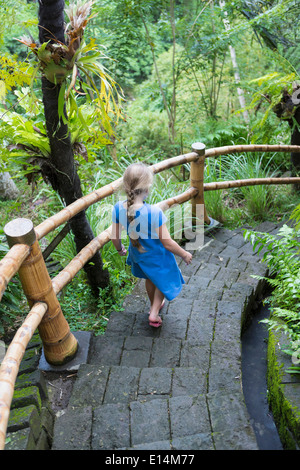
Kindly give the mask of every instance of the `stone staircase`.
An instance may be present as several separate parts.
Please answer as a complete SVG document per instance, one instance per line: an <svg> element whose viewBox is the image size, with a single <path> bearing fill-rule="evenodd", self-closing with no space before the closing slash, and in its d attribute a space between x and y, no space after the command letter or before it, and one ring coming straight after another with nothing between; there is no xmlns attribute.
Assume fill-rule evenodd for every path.
<svg viewBox="0 0 300 470"><path fill-rule="evenodd" d="M158 330L147 325L149 307L142 280L125 300L124 311L111 314L105 335L93 337L87 363L80 366L67 408L58 413L55 423L52 450L123 450L127 449L172 450L252 450L258 448L254 432L251 426L243 395L241 371L241 333L246 324L248 317L262 293L263 282L250 276L266 274L266 267L260 263L260 256L254 253L251 245L245 242L241 230L229 230L221 228L205 237L205 245L195 253L191 265L179 263L186 283L181 294L174 300L166 303L161 313L163 324ZM255 229L270 232L276 230L277 226L265 224Z"/></svg>

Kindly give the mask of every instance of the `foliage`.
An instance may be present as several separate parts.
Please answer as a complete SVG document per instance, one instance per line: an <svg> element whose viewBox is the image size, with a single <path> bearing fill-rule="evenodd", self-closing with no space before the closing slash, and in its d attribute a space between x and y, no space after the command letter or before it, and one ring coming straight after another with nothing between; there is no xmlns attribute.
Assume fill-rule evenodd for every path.
<svg viewBox="0 0 300 470"><path fill-rule="evenodd" d="M18 61L13 57L6 56L2 55L0 58L0 100L2 101L5 99L7 91L10 91L16 87L25 85L29 85L31 80L30 69L27 64Z"/></svg>
<svg viewBox="0 0 300 470"><path fill-rule="evenodd" d="M94 0L93 11L98 14L92 16L86 11L81 25L74 22L74 11L70 11L66 45L55 43L37 44L30 36L35 36L37 25L35 2L10 1L0 3L2 17L0 53L0 99L2 103L0 137L0 169L11 169L19 184L21 175L40 177L36 172L49 158L49 145L47 140L40 92L35 90L33 79L43 73L55 83L61 85L60 112L64 120L63 106L68 96L66 115L84 194L119 177L131 162L141 160L150 163L181 153L189 152L192 142L201 141L209 147L246 143L290 143L290 130L286 122L279 121L271 110L286 86L290 90L299 73L299 44L296 17L300 7L295 0L276 0L269 2L236 0L224 3L231 26L229 30L224 29L224 13L219 2L142 0ZM204 192L208 214L230 227L259 220L288 217L295 204L289 187L256 186L232 190ZM257 156L246 154L206 160L205 182L239 178L262 177L287 169L287 154ZM105 324L108 310L119 307L109 292L102 292L98 305L92 304L97 318L86 305L93 302L83 274L80 274L61 299L72 325L76 329L76 311L78 315L78 328L92 328ZM149 201L154 203L187 189L189 165L156 175ZM63 207L58 197L41 183L38 193L31 196L27 190L15 213L25 215L25 202L34 209L37 200L44 200L37 210L28 211L30 217L46 218ZM102 249L103 259L111 271L111 279L120 293L133 282L124 260L116 253L110 243ZM88 209L87 214L94 232L98 234L109 224L111 207L118 194ZM251 120L249 127L241 118L233 69L230 58L229 45L235 48L241 79ZM53 255L64 267L76 253L73 239L70 233ZM25 49L21 43L13 40L26 27L29 37L21 39L29 46L31 54L25 62ZM175 138L170 141L170 117L167 113L173 103ZM115 126L121 116L121 104L126 107L127 118ZM127 90L126 105L118 83ZM276 46L276 51L265 48L268 41ZM15 318L13 299L11 303L11 321ZM112 146L116 136L118 145Z"/></svg>
<svg viewBox="0 0 300 470"><path fill-rule="evenodd" d="M273 290L271 295L268 299L271 309L271 317L263 321L268 324L270 329L278 330L282 330L287 334L291 341L290 349L294 358L299 355L300 333L300 243L299 238L300 232L295 228L284 225L279 231L277 236L260 232L246 231L245 236L253 245L254 251L257 247L257 252L263 251L263 256L262 260L266 263L269 269L269 276L267 280Z"/></svg>
<svg viewBox="0 0 300 470"><path fill-rule="evenodd" d="M40 45L30 37L24 36L19 41L27 46L33 55L31 62L33 71L32 83L39 71L54 85L61 85L58 101L58 109L60 117L64 122L68 121L64 109L65 101L69 101L69 111L70 117L75 113L83 126L89 132L89 122L85 119L78 103L80 96L84 95L89 105L93 107L93 121L97 120L99 125L109 135L113 135L112 118L117 122L121 114L121 107L122 93L102 63L107 57L95 42L93 38L87 45L83 38L84 31L90 19L89 15L92 5L92 1L84 2L79 1L75 4L70 4L66 11L69 18L69 22L66 28L67 42L63 44L55 40ZM75 89L77 79L79 83L79 89Z"/></svg>
<svg viewBox="0 0 300 470"><path fill-rule="evenodd" d="M124 271L120 271L116 268L112 268L109 263L108 268L110 272L110 278L113 284L108 288L100 290L98 298L94 297L89 286L84 279L74 280L62 293L60 300L61 307L71 329L74 331L78 330L83 331L93 331L96 336L104 333L111 311L123 311L122 307L124 299L129 292L131 288L128 275Z"/></svg>
<svg viewBox="0 0 300 470"><path fill-rule="evenodd" d="M24 296L23 296L20 282L18 278L11 281L7 287L3 295L2 299L0 303L0 337L10 328L15 325L16 321L21 314L21 305L24 300ZM0 239L0 260L8 253L9 249L5 242L5 238L1 230Z"/></svg>

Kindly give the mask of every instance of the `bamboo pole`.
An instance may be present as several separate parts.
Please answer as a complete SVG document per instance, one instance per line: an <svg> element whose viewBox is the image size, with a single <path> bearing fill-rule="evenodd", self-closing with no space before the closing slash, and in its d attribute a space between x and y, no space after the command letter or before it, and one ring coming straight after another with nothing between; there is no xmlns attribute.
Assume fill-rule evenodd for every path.
<svg viewBox="0 0 300 470"><path fill-rule="evenodd" d="M203 214L203 219L205 220L199 222L210 225L210 220L207 214L205 206L203 190L204 171L205 149L205 145L201 143L193 143L192 148L198 156L198 158L191 162L190 171L190 185L198 190L197 195L192 198L192 226L198 225L197 224L198 215L199 213ZM203 207L203 211L199 212L198 209L199 207Z"/></svg>
<svg viewBox="0 0 300 470"><path fill-rule="evenodd" d="M256 144L252 145L240 145L226 146L214 148L206 150L205 157L213 157L235 153L250 152L291 152L300 153L300 146L292 145L259 145Z"/></svg>
<svg viewBox="0 0 300 470"><path fill-rule="evenodd" d="M300 183L300 177L291 177L287 178L263 178L249 179L229 181L215 182L208 183L204 184L204 191L208 191L225 189L232 188L248 186L261 185L268 185L287 184L291 184Z"/></svg>
<svg viewBox="0 0 300 470"><path fill-rule="evenodd" d="M37 239L39 240L50 232L54 230L61 225L65 223L81 211L86 209L91 205L112 194L120 188L122 184L122 177L113 182L85 196L84 196L68 206L58 213L44 221L35 228ZM269 152L273 151L290 152L300 152L300 146L284 145L241 145L235 146L220 147L206 150L205 154L205 158L213 156L217 156L232 153L256 151ZM193 152L177 156L176 156L150 166L152 170L155 174L168 169L197 160L198 156L197 152Z"/></svg>
<svg viewBox="0 0 300 470"><path fill-rule="evenodd" d="M111 195L121 187L123 178L119 178L113 182L98 189L67 206L58 213L47 219L40 224L35 228L36 235L38 240L39 240L50 232L54 230L61 225L69 220L80 212L86 209L93 204Z"/></svg>
<svg viewBox="0 0 300 470"><path fill-rule="evenodd" d="M176 204L181 204L190 200L195 197L198 193L198 189L193 187L188 188L185 192L178 195L162 201L156 204L159 207L164 211L167 210Z"/></svg>
<svg viewBox="0 0 300 470"><path fill-rule="evenodd" d="M81 250L61 272L56 276L52 280L52 284L55 294L58 294L76 275L89 259L91 259L97 251L103 247L106 243L110 241L111 237L112 226L108 228L95 238Z"/></svg>
<svg viewBox="0 0 300 470"><path fill-rule="evenodd" d="M5 439L11 404L14 392L14 387L20 364L27 346L29 342L47 310L47 303L36 303L32 308L26 318L21 327L19 328L7 350L6 354L0 368L0 450L3 450L5 445Z"/></svg>
<svg viewBox="0 0 300 470"><path fill-rule="evenodd" d="M7 224L4 229L8 241L9 247L20 241L30 246L30 253L19 269L19 275L24 292L31 307L37 302L41 301L47 303L48 309L39 326L39 332L43 343L45 358L50 364L59 365L69 361L76 354L78 345L75 337L71 332L68 324L64 316L52 286L52 283L45 264L39 244L36 237L32 222L27 219L15 219Z"/></svg>
<svg viewBox="0 0 300 470"><path fill-rule="evenodd" d="M0 302L4 292L9 282L12 278L18 271L21 264L25 260L29 253L30 249L28 245L21 244L17 244L12 247L0 262Z"/></svg>

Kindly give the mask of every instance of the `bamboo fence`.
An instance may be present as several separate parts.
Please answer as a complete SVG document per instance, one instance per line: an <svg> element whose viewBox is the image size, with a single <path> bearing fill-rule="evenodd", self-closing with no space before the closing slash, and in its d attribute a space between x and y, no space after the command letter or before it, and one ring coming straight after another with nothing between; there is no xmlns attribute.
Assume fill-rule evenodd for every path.
<svg viewBox="0 0 300 470"><path fill-rule="evenodd" d="M247 179L231 181L226 181L206 183L202 186L204 191L209 191L226 189L240 187L259 185L267 185L290 184L296 184L294 183L300 184L300 177L291 177L287 178L265 178Z"/></svg>
<svg viewBox="0 0 300 470"><path fill-rule="evenodd" d="M48 308L47 304L38 302L31 309L24 322L15 335L13 340L8 348L0 369L0 449L3 450L5 446L5 440L7 425L9 417L11 403L14 392L14 387L20 364L27 346L35 331L38 327L44 316Z"/></svg>
<svg viewBox="0 0 300 470"><path fill-rule="evenodd" d="M21 275L27 270L26 266L35 263L28 263L30 256L38 258L40 264L43 257L37 245L38 240L68 221L82 210L112 194L122 187L122 177L115 181L83 197L35 227L36 242L31 246L21 243L14 245L0 263L0 300L8 283L18 271L23 278L24 290L28 298L31 309L23 324L18 330L9 347L0 368L0 449L4 449L6 432L12 398L14 391L14 387L20 364L27 346L35 330L41 327L45 318L49 321L49 304L56 304L55 297L76 275L89 259L111 239L112 226L108 227L77 254L73 259L50 283L43 266L39 272L46 279L44 293L38 292L44 290L41 286L36 290L32 282L28 281L29 274ZM240 146L229 146L206 150L201 145L200 149L195 146L193 152L171 158L155 164L151 167L154 174L181 165L191 163L191 187L183 193L163 201L158 204L164 211L176 204L181 204L192 199L193 206L200 201L204 204L203 191L224 189L249 185L268 184L285 184L300 183L300 178L275 178L229 181L203 184L203 175L204 159L226 154L242 152L268 152L272 151L287 152L300 152L300 147L296 146L268 145L244 145ZM65 325L64 337L69 334ZM205 212L204 220L209 220ZM34 282L39 281L39 273ZM54 339L48 338L51 344Z"/></svg>

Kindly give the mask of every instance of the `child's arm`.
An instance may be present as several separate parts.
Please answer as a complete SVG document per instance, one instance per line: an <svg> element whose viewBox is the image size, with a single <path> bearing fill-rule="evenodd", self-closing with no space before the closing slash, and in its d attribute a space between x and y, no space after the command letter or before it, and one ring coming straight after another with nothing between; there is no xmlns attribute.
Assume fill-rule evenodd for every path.
<svg viewBox="0 0 300 470"><path fill-rule="evenodd" d="M121 256L125 256L127 252L124 246L121 241L121 239L122 225L118 223L114 223L113 221L112 226L112 234L111 239L113 244L120 255Z"/></svg>
<svg viewBox="0 0 300 470"><path fill-rule="evenodd" d="M180 256L188 265L192 260L192 255L188 252L179 246L171 237L167 228L166 224L162 224L159 228L156 229L159 238L163 245L166 249L174 254Z"/></svg>

